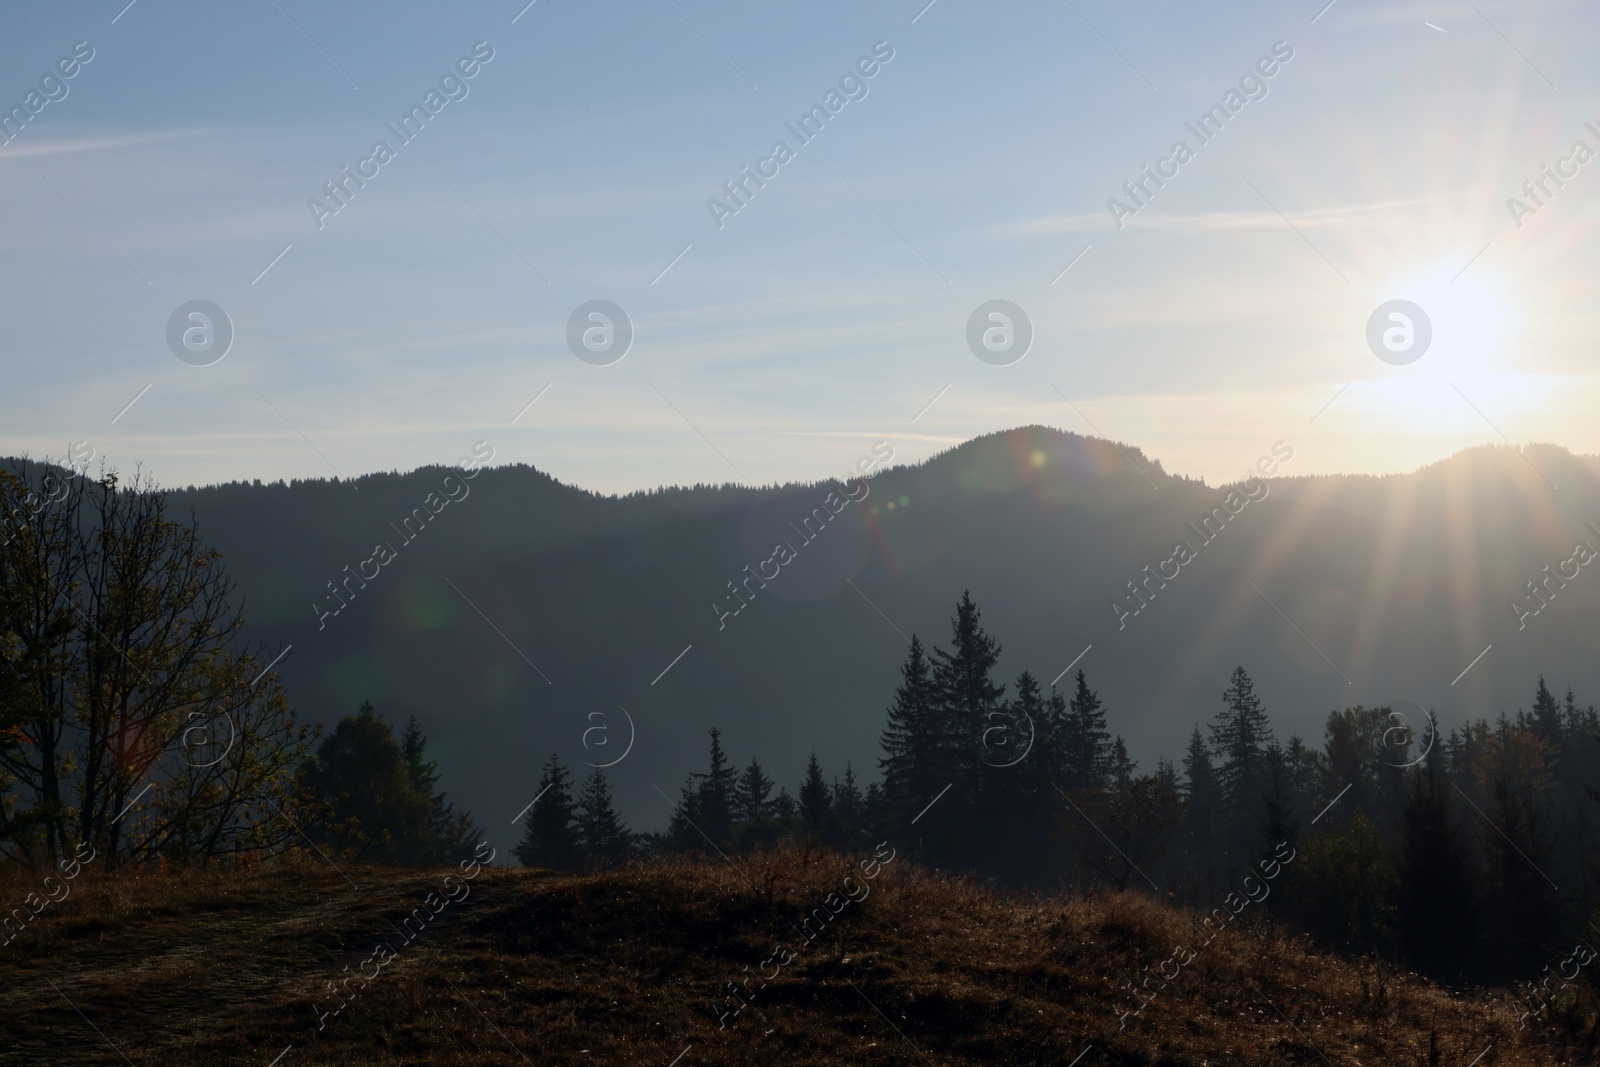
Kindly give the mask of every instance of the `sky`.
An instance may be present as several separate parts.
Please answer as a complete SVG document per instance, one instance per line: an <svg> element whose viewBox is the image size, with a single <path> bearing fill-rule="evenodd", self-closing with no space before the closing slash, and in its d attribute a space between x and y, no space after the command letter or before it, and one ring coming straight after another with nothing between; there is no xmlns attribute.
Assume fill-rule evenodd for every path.
<svg viewBox="0 0 1600 1067"><path fill-rule="evenodd" d="M1173 472L1230 481L1278 438L1294 442L1297 474L1406 471L1476 443L1545 441L1599 453L1595 229L1600 217L1600 119L1594 11L1577 4L1467 0L1202 5L871 0L763 7L712 0L536 1L358 4L98 0L11 8L0 41L0 104L15 111L0 147L4 276L0 453L101 458L169 485L331 476L453 462L479 440L570 483L610 493L675 483L808 481L840 472L880 438L910 462L990 431L1036 422L1129 442ZM724 190L749 166L771 175L736 200ZM370 176L336 200L323 189L345 169ZM391 130L416 104L428 120L408 142ZM1227 123L1202 140L1190 127L1218 103ZM795 132L814 104L829 118L812 137ZM1025 317L990 320L981 306L999 299ZM599 299L626 318L587 319Z"/></svg>

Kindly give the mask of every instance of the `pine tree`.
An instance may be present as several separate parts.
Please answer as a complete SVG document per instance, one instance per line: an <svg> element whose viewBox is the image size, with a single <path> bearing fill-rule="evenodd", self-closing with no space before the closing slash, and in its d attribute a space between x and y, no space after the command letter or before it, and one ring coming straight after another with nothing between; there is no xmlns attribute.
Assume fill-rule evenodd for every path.
<svg viewBox="0 0 1600 1067"><path fill-rule="evenodd" d="M806 776L799 790L798 811L804 830L809 833L820 836L826 832L831 815L832 801L827 783L823 777L819 762L813 750L807 767Z"/></svg>
<svg viewBox="0 0 1600 1067"><path fill-rule="evenodd" d="M570 777L554 753L543 769L536 798L526 818L524 837L513 851L524 866L549 868L561 871L574 871L581 867L580 844L570 789Z"/></svg>
<svg viewBox="0 0 1600 1067"><path fill-rule="evenodd" d="M731 843L737 791L737 773L726 757L720 743L720 730L714 727L710 731L711 742L708 773L692 775L698 782L697 797L698 829L720 847Z"/></svg>
<svg viewBox="0 0 1600 1067"><path fill-rule="evenodd" d="M740 819L753 822L765 818L770 814L771 802L769 798L774 783L765 773L757 759L753 758L738 780L735 793L737 812Z"/></svg>
<svg viewBox="0 0 1600 1067"><path fill-rule="evenodd" d="M799 809L794 799L787 791L785 787L780 787L777 795L772 804L772 812L774 819L783 822L793 821L797 816Z"/></svg>
<svg viewBox="0 0 1600 1067"><path fill-rule="evenodd" d="M836 830L837 844L848 847L861 832L864 826L864 801L851 766L847 761L843 780L835 779L832 786L833 820Z"/></svg>
<svg viewBox="0 0 1600 1067"><path fill-rule="evenodd" d="M880 739L884 756L877 761L882 773L886 820L894 830L904 833L922 805L949 780L934 782L943 772L934 692L929 665L919 638L913 633L907 658L902 667L901 681L887 714L888 720Z"/></svg>
<svg viewBox="0 0 1600 1067"><path fill-rule="evenodd" d="M937 761L947 780L966 786L968 797L977 795L979 758L984 731L992 725L991 713L999 712L1006 686L994 684L990 675L1002 649L981 625L981 612L968 593L964 592L952 622L951 652L935 648L932 663L932 685L935 696L936 719L932 733L939 743L942 758Z"/></svg>
<svg viewBox="0 0 1600 1067"><path fill-rule="evenodd" d="M423 758L427 740L415 715L410 715L402 735L401 747L407 763L413 789L431 796L439 777L436 763Z"/></svg>
<svg viewBox="0 0 1600 1067"><path fill-rule="evenodd" d="M679 801L674 805L674 812L670 819L667 834L667 841L670 847L679 851L692 852L705 849L707 839L700 828L702 819L700 810L701 790L695 785L695 775L691 774L681 789Z"/></svg>
<svg viewBox="0 0 1600 1067"><path fill-rule="evenodd" d="M1558 893L1544 872L1554 867L1554 841L1547 825L1553 784L1551 746L1533 730L1508 723L1502 715L1496 725L1494 743L1481 752L1475 777L1487 787L1489 804L1485 808L1493 832L1479 830L1487 865L1486 906L1492 920L1485 925L1488 965L1495 970L1488 977L1502 980L1513 975L1534 973L1555 945L1561 922Z"/></svg>
<svg viewBox="0 0 1600 1067"><path fill-rule="evenodd" d="M1223 843L1230 852L1242 852L1248 848L1254 836L1254 818L1264 795L1267 745L1273 740L1270 725L1260 698L1254 693L1253 682L1241 665L1232 672L1229 686L1223 695L1225 707L1212 726L1213 748L1222 761L1217 774L1223 804L1224 826Z"/></svg>
<svg viewBox="0 0 1600 1067"><path fill-rule="evenodd" d="M1301 825L1297 815L1297 791L1294 779L1294 758L1275 739L1267 743L1263 775L1263 803L1255 849L1257 856L1272 856L1280 842L1295 842ZM1291 744L1298 746L1298 737Z"/></svg>
<svg viewBox="0 0 1600 1067"><path fill-rule="evenodd" d="M1402 948L1409 964L1440 981L1462 984L1466 965L1476 940L1474 877L1467 844L1456 819L1452 816L1443 746L1436 745L1414 770L1403 813L1398 914ZM1437 736L1437 722L1429 712L1430 736Z"/></svg>
<svg viewBox="0 0 1600 1067"><path fill-rule="evenodd" d="M434 788L440 778L436 763L425 758L427 740L416 717L411 715L402 734L401 746L413 788L431 799L431 813L428 840L425 847L418 850L416 861L425 866L450 866L470 857L482 835L467 811L457 812L445 793Z"/></svg>
<svg viewBox="0 0 1600 1067"><path fill-rule="evenodd" d="M1538 681L1531 717L1533 729L1538 736L1550 744L1553 749L1559 748L1562 736L1561 726L1562 722L1561 710L1555 698L1548 688L1542 674Z"/></svg>
<svg viewBox="0 0 1600 1067"><path fill-rule="evenodd" d="M1187 821L1188 831L1196 849L1204 854L1211 851L1220 798L1220 788L1207 744L1196 726L1193 730L1183 761Z"/></svg>
<svg viewBox="0 0 1600 1067"><path fill-rule="evenodd" d="M1058 780L1058 721L1051 699L1044 696L1037 681L1029 671L1023 671L1015 682L1015 699L1010 703L1009 728L1005 746L989 746L992 759L996 753L1004 766L996 769L995 779L1010 785L1007 798L1030 812L1044 806L1053 809L1058 802L1053 788Z"/></svg>
<svg viewBox="0 0 1600 1067"><path fill-rule="evenodd" d="M606 777L601 769L596 768L586 782L578 801L576 821L582 848L588 865L604 869L614 868L627 860L632 850L632 835L616 812Z"/></svg>
<svg viewBox="0 0 1600 1067"><path fill-rule="evenodd" d="M1129 758L1124 740L1119 734L1113 743L1108 764L1108 777L1111 787L1120 792L1127 792L1131 787L1136 763Z"/></svg>
<svg viewBox="0 0 1600 1067"><path fill-rule="evenodd" d="M1160 788L1174 795L1182 797L1182 788L1175 766L1169 759L1159 758L1157 764L1157 771L1155 777Z"/></svg>
<svg viewBox="0 0 1600 1067"><path fill-rule="evenodd" d="M1076 676L1076 690L1069 702L1061 744L1063 756L1063 788L1070 792L1098 789L1106 785L1112 751L1102 704L1097 694L1088 688L1084 671L1080 669Z"/></svg>

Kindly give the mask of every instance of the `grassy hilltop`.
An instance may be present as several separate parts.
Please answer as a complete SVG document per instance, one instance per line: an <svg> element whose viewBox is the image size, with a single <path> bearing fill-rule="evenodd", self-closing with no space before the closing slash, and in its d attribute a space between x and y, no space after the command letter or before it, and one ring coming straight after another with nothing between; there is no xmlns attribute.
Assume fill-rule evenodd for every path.
<svg viewBox="0 0 1600 1067"><path fill-rule="evenodd" d="M1559 1045L1555 1022L1535 1019L1519 1035L1515 1011L1499 998L1449 993L1411 975L1322 955L1266 926L1231 928L1203 947L1194 935L1195 917L1134 894L1061 900L1009 900L959 879L920 871L902 858L882 870L865 899L845 904L809 943L795 929L855 868L835 854L791 852L739 864L678 862L584 876L485 868L464 901L448 904L407 944L401 920L439 888L444 872L294 867L258 871L83 873L67 900L49 905L0 955L0 1063L235 1065L364 1064L449 1065L678 1064L1050 1064L1279 1065L1320 1063L1455 1067L1593 1062L1578 1048ZM1180 944L1196 955L1142 1014L1120 1029L1116 1006L1132 1006L1124 985L1170 958ZM730 981L758 973L781 943L795 958L722 1030L713 1014ZM316 1004L331 1011L330 980L358 972L380 939L398 951L319 1033ZM19 900L35 887L9 872L0 889ZM1584 1022L1573 1015L1560 1030L1570 1035Z"/></svg>

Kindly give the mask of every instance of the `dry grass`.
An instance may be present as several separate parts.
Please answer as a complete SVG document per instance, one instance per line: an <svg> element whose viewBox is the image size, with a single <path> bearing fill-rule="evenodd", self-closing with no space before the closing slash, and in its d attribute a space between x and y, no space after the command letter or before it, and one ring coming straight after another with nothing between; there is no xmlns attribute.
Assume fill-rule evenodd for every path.
<svg viewBox="0 0 1600 1067"><path fill-rule="evenodd" d="M318 1031L313 1001L332 1007L325 985L368 953L440 881L441 873L346 868L355 886L325 867L301 866L256 873L104 873L86 869L68 900L50 907L0 957L0 1063L269 1065L336 1064L482 1065L623 1064L680 1064L1066 1064L1097 1065L1384 1065L1464 1067L1489 1048L1480 1065L1586 1063L1516 1031L1515 1015L1490 999L1452 996L1416 978L1320 956L1267 928L1225 934L1201 948L1188 916L1137 895L1018 903L896 860L874 883L866 901L849 905L810 943L792 927L840 886L850 867L837 855L791 855L740 861L750 880L726 864L675 863L584 877L490 868L343 1011ZM1113 1005L1129 1000L1121 987L1184 943L1197 956L1143 1014L1121 1031ZM727 982L757 971L779 943L798 955L723 1031L712 1012ZM0 880L4 901L20 900L33 884L13 873ZM781 871L768 899L763 874Z"/></svg>

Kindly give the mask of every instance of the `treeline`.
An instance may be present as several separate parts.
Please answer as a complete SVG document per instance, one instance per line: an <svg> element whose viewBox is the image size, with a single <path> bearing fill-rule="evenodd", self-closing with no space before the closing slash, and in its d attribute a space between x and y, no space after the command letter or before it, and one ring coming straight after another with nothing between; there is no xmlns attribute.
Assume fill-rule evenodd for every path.
<svg viewBox="0 0 1600 1067"><path fill-rule="evenodd" d="M741 771L731 765L722 747L720 729L712 728L707 772L691 774L673 805L673 812L665 832L637 833L629 829L616 810L604 770L594 769L576 794L571 773L554 754L543 767L534 800L525 815L523 836L514 853L524 865L567 871L615 867L631 860L702 851L750 851L805 840L846 850L865 843L881 806L881 792L875 783L863 793L849 764L842 778L827 779L814 752L795 794L775 784L755 758Z"/></svg>
<svg viewBox="0 0 1600 1067"><path fill-rule="evenodd" d="M802 839L853 849L886 838L928 864L974 872L1007 887L1035 890L1140 889L1205 909L1220 905L1257 863L1285 843L1297 851L1267 898L1266 911L1337 949L1401 962L1450 983L1496 983L1532 977L1587 929L1600 881L1600 813L1591 784L1600 784L1600 716L1569 692L1559 701L1540 678L1530 710L1472 722L1442 737L1431 713L1419 723L1387 708L1352 707L1331 712L1318 748L1295 736L1280 741L1244 667L1233 669L1210 721L1194 726L1181 761L1142 775L1107 725L1107 708L1079 670L1069 693L1045 688L1025 671L1008 686L992 676L1001 651L969 596L955 610L948 647L927 650L914 635L881 734L880 780L862 788L852 769L830 780L813 756L794 794L773 784L757 759L738 771L712 729L708 765L683 785L665 832L633 834L617 816L603 771L595 771L576 795L569 774L554 756L544 769L517 854L525 864L578 870L671 852L737 853Z"/></svg>

